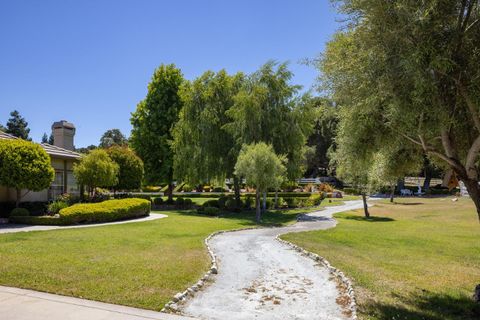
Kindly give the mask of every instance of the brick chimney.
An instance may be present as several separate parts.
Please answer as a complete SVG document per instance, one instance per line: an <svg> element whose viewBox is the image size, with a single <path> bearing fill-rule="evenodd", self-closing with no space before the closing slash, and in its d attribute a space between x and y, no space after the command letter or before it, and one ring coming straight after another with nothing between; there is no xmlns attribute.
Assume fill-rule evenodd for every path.
<svg viewBox="0 0 480 320"><path fill-rule="evenodd" d="M75 126L71 123L65 120L60 121L56 122L52 125L52 131L54 139L54 145L68 150L74 150L74 144Z"/></svg>

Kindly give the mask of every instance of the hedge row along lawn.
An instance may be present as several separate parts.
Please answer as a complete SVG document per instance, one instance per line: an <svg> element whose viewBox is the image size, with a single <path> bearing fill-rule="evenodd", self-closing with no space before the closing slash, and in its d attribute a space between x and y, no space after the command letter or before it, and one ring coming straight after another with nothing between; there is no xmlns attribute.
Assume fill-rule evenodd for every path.
<svg viewBox="0 0 480 320"><path fill-rule="evenodd" d="M154 310L159 310L178 292L197 281L208 270L210 261L204 246L204 239L214 231L242 228L254 226L254 213L228 214L221 218L212 218L189 213L191 212L164 212L170 217L153 221L89 228L6 234L0 235L0 284L4 285L31 289ZM295 222L296 214L307 211L298 209L285 211L269 212L264 215L264 223L274 225L283 225Z"/></svg>
<svg viewBox="0 0 480 320"><path fill-rule="evenodd" d="M359 306L359 317L363 319L480 319L480 306L474 303L471 297L475 285L480 283L480 228L474 207L470 199L463 198L456 202L451 202L452 197L431 199L397 199L398 203L392 205L386 201L377 204L370 209L373 217L368 220L363 219L361 210L336 215L338 222L337 227L329 230L287 234L282 237L324 257L354 280L354 285Z"/></svg>

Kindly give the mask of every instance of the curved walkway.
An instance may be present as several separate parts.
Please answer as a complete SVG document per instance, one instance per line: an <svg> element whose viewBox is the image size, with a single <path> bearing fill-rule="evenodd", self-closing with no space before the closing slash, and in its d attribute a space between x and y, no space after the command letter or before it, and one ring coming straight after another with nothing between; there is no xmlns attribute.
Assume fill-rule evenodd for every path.
<svg viewBox="0 0 480 320"><path fill-rule="evenodd" d="M154 213L150 213L150 215L144 217L133 219L113 222L92 224L88 224L67 226L44 226L36 225L14 224L10 224L0 225L0 234L21 232L40 231L50 230L65 229L81 228L92 227L96 227L112 225L120 224L133 223L155 220L163 218L168 217L168 216L164 214Z"/></svg>
<svg viewBox="0 0 480 320"><path fill-rule="evenodd" d="M289 227L246 230L221 234L211 239L210 246L215 253L219 267L219 271L213 282L203 291L199 292L181 308L184 314L204 319L283 319L349 319L342 312L342 308L335 302L340 293L328 270L276 240L275 236L286 233L333 228L337 222L331 217L335 213L362 208L362 201L347 201L344 205L331 207L301 216L298 223Z"/></svg>

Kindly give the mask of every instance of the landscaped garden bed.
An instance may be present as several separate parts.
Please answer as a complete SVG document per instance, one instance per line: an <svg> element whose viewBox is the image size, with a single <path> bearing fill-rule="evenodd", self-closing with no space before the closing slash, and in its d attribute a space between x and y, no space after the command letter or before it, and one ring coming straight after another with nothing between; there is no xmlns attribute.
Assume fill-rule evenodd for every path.
<svg viewBox="0 0 480 320"><path fill-rule="evenodd" d="M61 209L57 215L53 216L28 216L28 211L23 215L14 215L9 218L11 222L25 224L50 225L69 225L83 223L95 223L108 222L140 217L148 215L151 209L151 201L143 199L131 198L126 199L110 200L98 203L80 203Z"/></svg>

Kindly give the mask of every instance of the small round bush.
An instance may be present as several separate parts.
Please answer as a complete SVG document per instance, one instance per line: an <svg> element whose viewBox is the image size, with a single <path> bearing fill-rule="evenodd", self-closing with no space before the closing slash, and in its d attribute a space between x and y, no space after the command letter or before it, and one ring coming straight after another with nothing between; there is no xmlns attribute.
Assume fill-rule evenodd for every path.
<svg viewBox="0 0 480 320"><path fill-rule="evenodd" d="M56 214L59 213L60 210L69 206L68 202L59 200L53 202L48 205L48 212L52 214Z"/></svg>
<svg viewBox="0 0 480 320"><path fill-rule="evenodd" d="M184 205L187 206L191 206L193 203L192 199L188 198L185 198L184 201Z"/></svg>
<svg viewBox="0 0 480 320"><path fill-rule="evenodd" d="M175 204L179 206L181 206L185 204L185 199L183 197L179 197L175 200Z"/></svg>
<svg viewBox="0 0 480 320"><path fill-rule="evenodd" d="M203 211L204 214L211 216L216 216L220 213L220 209L216 207L205 207Z"/></svg>
<svg viewBox="0 0 480 320"><path fill-rule="evenodd" d="M16 217L23 216L29 216L30 214L30 213L27 209L23 208L16 208L11 211L10 216L18 216Z"/></svg>
<svg viewBox="0 0 480 320"><path fill-rule="evenodd" d="M203 205L203 207L214 207L219 208L219 201L214 199L206 201Z"/></svg>
<svg viewBox="0 0 480 320"><path fill-rule="evenodd" d="M156 197L158 198L154 198L153 203L154 201L154 204L158 206L163 204L164 202L162 198L160 197Z"/></svg>

